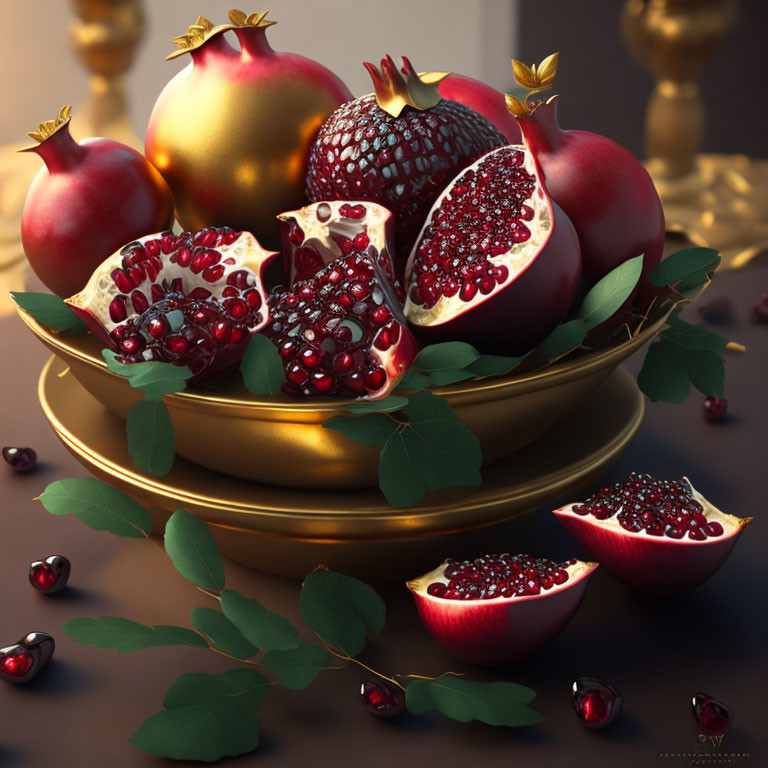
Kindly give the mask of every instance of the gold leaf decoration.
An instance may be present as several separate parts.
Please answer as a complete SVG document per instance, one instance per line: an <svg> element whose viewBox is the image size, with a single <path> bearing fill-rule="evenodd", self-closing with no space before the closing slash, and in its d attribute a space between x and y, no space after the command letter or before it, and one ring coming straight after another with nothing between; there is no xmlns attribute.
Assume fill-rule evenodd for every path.
<svg viewBox="0 0 768 768"><path fill-rule="evenodd" d="M213 37L224 31L232 27L229 25L222 25L216 26L208 19L202 15L197 18L195 23L189 27L187 33L175 39L171 42L180 47L165 58L168 60L201 47L205 43Z"/></svg>
<svg viewBox="0 0 768 768"><path fill-rule="evenodd" d="M509 94L505 94L505 99L507 107L514 116L519 116L527 113L528 109L524 103L516 96Z"/></svg>
<svg viewBox="0 0 768 768"><path fill-rule="evenodd" d="M232 24L236 28L266 28L277 23L277 22L265 20L269 10L262 13L254 13L247 15L242 11L234 9L227 13Z"/></svg>
<svg viewBox="0 0 768 768"><path fill-rule="evenodd" d="M559 53L556 52L547 57L538 65L537 72L538 88L548 88L552 85L557 72Z"/></svg>
<svg viewBox="0 0 768 768"><path fill-rule="evenodd" d="M417 74L408 58L404 57L402 71L398 70L391 56L387 55L381 62L381 71L373 64L367 62L363 63L372 78L377 102L379 106L391 115L397 118L406 106L423 111L436 105L442 98L438 90L439 83L450 74L446 72Z"/></svg>
<svg viewBox="0 0 768 768"><path fill-rule="evenodd" d="M54 120L45 121L40 123L37 131L28 132L28 136L41 143L49 138L64 125L70 121L71 105L66 105L59 110L57 116Z"/></svg>
<svg viewBox="0 0 768 768"><path fill-rule="evenodd" d="M535 88L535 76L530 67L517 60L513 59L511 60L515 81L522 87L530 89Z"/></svg>
<svg viewBox="0 0 768 768"><path fill-rule="evenodd" d="M244 12L239 10L233 9L228 12L228 16L231 22L237 26L244 26L246 22L247 17Z"/></svg>
<svg viewBox="0 0 768 768"><path fill-rule="evenodd" d="M532 103L530 98L541 91L551 88L554 82L558 67L559 53L556 52L548 56L537 65L535 63L529 66L517 60L511 60L515 80L519 86L530 90L523 101L514 96L506 95L507 107L513 115L518 116L534 112L537 108L540 102Z"/></svg>

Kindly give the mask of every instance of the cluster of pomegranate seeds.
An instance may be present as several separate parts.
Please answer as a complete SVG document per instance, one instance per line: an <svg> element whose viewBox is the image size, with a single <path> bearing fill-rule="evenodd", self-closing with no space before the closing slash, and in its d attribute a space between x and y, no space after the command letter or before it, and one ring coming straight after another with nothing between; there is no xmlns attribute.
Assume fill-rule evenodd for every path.
<svg viewBox="0 0 768 768"><path fill-rule="evenodd" d="M591 515L602 521L616 516L621 527L630 532L644 532L650 535L681 539L687 535L689 539L700 541L710 537L717 537L723 534L723 527L718 521L709 521L703 512L703 506L695 499L690 485L684 480L658 480L647 474L632 473L626 482L601 489L583 503L574 505L571 510L578 515Z"/></svg>
<svg viewBox="0 0 768 768"><path fill-rule="evenodd" d="M387 383L389 377L381 361L398 345L403 329L391 310L387 295L372 260L363 254L354 252L331 262L312 279L295 283L290 289L279 285L270 295L270 322L263 331L276 345L284 364L286 379L283 390L286 394L304 397L327 395L359 397L375 393Z"/></svg>
<svg viewBox="0 0 768 768"><path fill-rule="evenodd" d="M567 568L577 562L573 560L558 564L545 558L535 558L523 554L511 555L506 553L499 555L488 555L460 562L448 561L443 574L449 583L433 582L428 587L426 593L434 597L457 600L489 599L501 597L508 598L539 594L557 585L565 584L569 577Z"/></svg>
<svg viewBox="0 0 768 768"><path fill-rule="evenodd" d="M509 278L508 267L490 260L510 251L517 245L530 240L531 232L526 223L534 218L534 209L526 204L535 189L535 178L523 167L524 151L511 151L492 155L464 173L451 189L438 208L433 211L431 219L421 236L411 275L410 300L429 309L441 298L458 295L462 301L470 301L478 294L487 295Z"/></svg>

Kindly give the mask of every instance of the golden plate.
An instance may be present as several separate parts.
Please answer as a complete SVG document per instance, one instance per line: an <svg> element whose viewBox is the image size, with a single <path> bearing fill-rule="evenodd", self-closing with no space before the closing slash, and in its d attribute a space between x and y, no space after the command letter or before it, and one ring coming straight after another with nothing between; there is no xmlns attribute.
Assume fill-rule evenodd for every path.
<svg viewBox="0 0 768 768"><path fill-rule="evenodd" d="M321 427L332 416L345 415L352 400L326 399L295 401L280 397L255 397L245 390L238 375L218 383L215 391L193 390L165 397L173 424L178 452L183 458L217 472L262 483L303 488L368 488L376 486L379 448L358 444L339 432ZM606 349L586 353L535 372L462 383L433 390L450 403L459 417L479 439L486 465L503 458L528 445L568 415L615 370L622 361L653 337L665 320L664 315L633 338ZM124 419L135 402L143 396L122 377L108 371L100 355L102 343L92 334L71 337L53 334L20 309L21 319L70 370L76 379L111 412Z"/></svg>
<svg viewBox="0 0 768 768"><path fill-rule="evenodd" d="M53 358L44 367L39 383L39 397L44 413L67 448L90 472L137 498L151 510L158 532L174 509L182 507L208 522L226 556L263 572L301 577L319 563L370 580L401 579L425 571L446 555L474 554L489 546L492 551L518 548L517 543L486 527L531 512L559 493L574 494L600 477L626 449L643 420L644 402L634 379L620 366L575 411L518 455L483 468L483 485L476 488L457 488L431 493L411 508L389 508L379 490L312 490L253 483L209 471L178 457L170 474L160 480L143 476L134 469L127 451L124 423L87 392L59 359Z"/></svg>

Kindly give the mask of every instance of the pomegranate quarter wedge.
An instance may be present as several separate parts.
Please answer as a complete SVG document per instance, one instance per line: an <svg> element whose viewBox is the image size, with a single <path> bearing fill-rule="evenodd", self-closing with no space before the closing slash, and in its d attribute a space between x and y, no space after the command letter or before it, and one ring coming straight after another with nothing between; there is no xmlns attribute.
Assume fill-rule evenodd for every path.
<svg viewBox="0 0 768 768"><path fill-rule="evenodd" d="M626 482L602 489L581 504L571 504L554 511L562 524L587 551L618 579L637 592L663 596L678 594L700 585L714 574L727 557L741 533L751 522L753 518L740 518L721 512L696 491L687 478L675 481L657 480L649 475L632 473Z"/></svg>
<svg viewBox="0 0 768 768"><path fill-rule="evenodd" d="M582 599L588 579L598 564L573 559L560 564L544 559L535 559L527 555L490 555L462 562L447 560L432 571L406 584L414 597L421 621L434 639L457 656L473 663L484 665L508 664L530 658L559 635L573 617Z"/></svg>
<svg viewBox="0 0 768 768"><path fill-rule="evenodd" d="M491 151L459 174L448 186L435 203L417 240L406 267L405 284L406 295L405 314L422 344L460 340L471 344L484 353L517 355L528 351L542 341L565 317L574 299L581 274L581 258L577 235L569 219L548 196L540 180L534 157L522 147L509 146Z"/></svg>

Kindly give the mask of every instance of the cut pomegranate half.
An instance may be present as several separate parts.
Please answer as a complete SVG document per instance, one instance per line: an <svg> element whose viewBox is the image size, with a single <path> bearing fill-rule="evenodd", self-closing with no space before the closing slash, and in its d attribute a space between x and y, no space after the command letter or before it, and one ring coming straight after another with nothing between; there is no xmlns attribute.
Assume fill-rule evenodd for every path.
<svg viewBox="0 0 768 768"><path fill-rule="evenodd" d="M194 233L184 232L177 236L168 231L148 236L125 246L101 264L82 291L67 300L68 305L92 330L120 353L120 359L126 363L157 360L188 366L194 375L190 384L211 383L238 365L251 334L261 329L268 321L267 294L262 282L263 269L278 254L263 249L251 233L222 228L207 228Z"/></svg>
<svg viewBox="0 0 768 768"><path fill-rule="evenodd" d="M457 656L477 664L492 665L513 663L530 657L558 636L573 617L583 596L589 577L598 564L573 560L558 564L546 559L535 559L527 555L487 555L487 556L457 563L449 559L432 571L406 584L414 597L420 618L432 637Z"/></svg>
<svg viewBox="0 0 768 768"><path fill-rule="evenodd" d="M269 296L271 320L262 332L274 342L284 363L286 379L283 390L286 394L298 397L329 396L376 399L387 396L414 360L419 347L408 329L395 293L383 271L369 256L354 252L329 263L311 279L297 282L290 288L279 286Z"/></svg>
<svg viewBox="0 0 768 768"><path fill-rule="evenodd" d="M751 523L752 518L740 518L721 512L696 491L687 478L676 481L657 480L649 475L639 475L632 473L626 482L602 489L581 504L571 504L554 511L565 528L618 579L636 591L659 595L672 595L694 588L712 576L728 556L741 532Z"/></svg>
<svg viewBox="0 0 768 768"><path fill-rule="evenodd" d="M581 272L581 260L577 236L568 218L548 196L540 180L533 156L523 147L509 146L491 151L459 174L437 199L416 242L406 268L406 317L414 326L414 332L425 344L458 339L472 344L483 353L520 354L533 348L564 319L575 297Z"/></svg>
<svg viewBox="0 0 768 768"><path fill-rule="evenodd" d="M281 213L278 217L282 237L286 276L290 285L302 280L310 279L328 263L353 252L364 253L375 261L396 289L393 256L394 219L390 211L383 206L370 202L348 201L324 201L309 205L297 210Z"/></svg>

